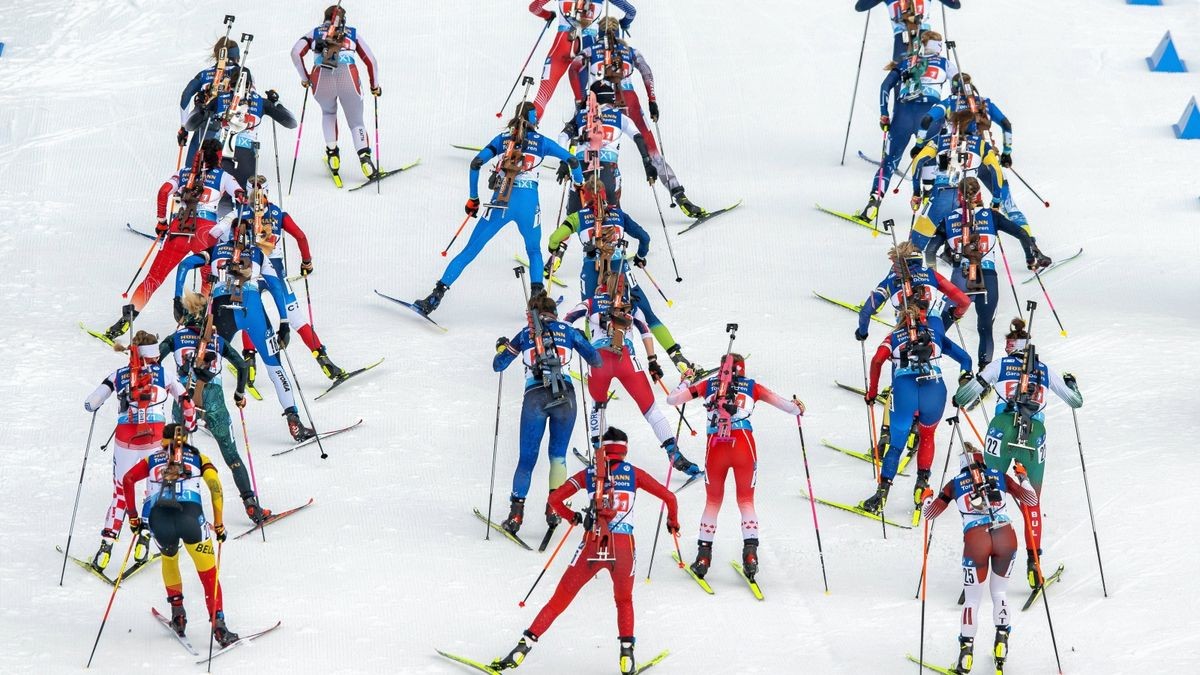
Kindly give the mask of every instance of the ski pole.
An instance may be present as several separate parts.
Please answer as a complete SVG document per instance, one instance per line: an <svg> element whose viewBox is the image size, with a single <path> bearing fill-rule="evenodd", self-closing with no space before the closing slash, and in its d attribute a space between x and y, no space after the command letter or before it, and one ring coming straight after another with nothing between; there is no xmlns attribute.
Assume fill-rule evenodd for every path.
<svg viewBox="0 0 1200 675"><path fill-rule="evenodd" d="M898 194L901 186L915 163L915 158L913 158L901 174L898 181L892 190L893 194Z"/></svg>
<svg viewBox="0 0 1200 675"><path fill-rule="evenodd" d="M125 290L121 295L122 298L127 298L130 290L131 290L154 251L163 241L163 236L159 235L154 240L147 251Z"/></svg>
<svg viewBox="0 0 1200 675"><path fill-rule="evenodd" d="M941 479L938 486L945 485L950 457L952 453L953 445L955 439L952 433L947 449L945 462ZM914 599L919 599L923 585L925 581L925 569L923 568ZM956 414L952 417L945 419L946 423L951 425L953 431L958 420L957 409ZM930 546L933 532L933 527L937 523L927 524L928 530L928 540Z"/></svg>
<svg viewBox="0 0 1200 675"><path fill-rule="evenodd" d="M1067 337L1067 332L1062 323L1045 286L1040 276L1040 272L1038 270L1034 270L1034 274L1041 288L1054 317L1060 329L1060 333L1063 337Z"/></svg>
<svg viewBox="0 0 1200 675"><path fill-rule="evenodd" d="M62 569L60 575L60 586L62 586L65 575L65 569L73 535L73 531L88 457L96 418L98 411L93 411L93 413L89 429L81 471L73 508L68 535L68 538L64 552Z"/></svg>
<svg viewBox="0 0 1200 675"><path fill-rule="evenodd" d="M485 540L490 540L490 536L494 495L494 488L496 472L496 464L498 449L498 435L500 419L503 381L503 371L500 371L498 379L498 385L492 459L488 506L488 515L487 519L489 523L486 529L485 536Z"/></svg>
<svg viewBox="0 0 1200 675"><path fill-rule="evenodd" d="M679 542L679 536L677 531L672 533L677 558L679 559L678 566L682 570L685 566L683 560Z"/></svg>
<svg viewBox="0 0 1200 675"><path fill-rule="evenodd" d="M1097 557L1104 596L1107 598L1107 590L1095 521L1086 467L1084 460L1080 431L1076 411L1072 407L1072 414L1080 457L1084 484L1087 498L1089 513Z"/></svg>
<svg viewBox="0 0 1200 675"><path fill-rule="evenodd" d="M374 142L375 146L376 176L381 178L382 165L381 161L379 135L379 117L378 96L374 96ZM380 180L376 180L377 195L381 193Z"/></svg>
<svg viewBox="0 0 1200 675"><path fill-rule="evenodd" d="M826 594L829 594L829 590L825 563L819 530L817 512L815 508L815 498L811 484L811 478L802 425L802 415L797 415L797 426L799 434L806 480L807 485L811 511L814 523L814 530L816 537L823 580Z"/></svg>
<svg viewBox="0 0 1200 675"><path fill-rule="evenodd" d="M109 437L106 441L100 448L101 452L106 451L108 446L112 441L115 436L116 427L115 426L112 432L111 432Z"/></svg>
<svg viewBox="0 0 1200 675"><path fill-rule="evenodd" d="M1023 179L1017 171L1013 167L1009 167L1008 170L1019 179L1021 183L1033 193L1043 204L1046 208L1050 208L1050 202L1041 197L1033 187Z"/></svg>
<svg viewBox="0 0 1200 675"><path fill-rule="evenodd" d="M646 578L644 583L650 583L652 570L663 520L665 513L665 501L660 503L660 511L658 519L658 523L655 529L655 535ZM673 464L668 459L668 470L666 476L666 487L670 490L670 482L673 471Z"/></svg>
<svg viewBox="0 0 1200 675"><path fill-rule="evenodd" d="M303 278L306 296L307 310L309 317L309 322L310 328L315 331L315 321L314 323L309 282L306 274Z"/></svg>
<svg viewBox="0 0 1200 675"><path fill-rule="evenodd" d="M877 486L882 485L883 478L882 473L882 460L879 447L875 435L875 419L873 405L867 402L869 430L869 437L872 449L872 467ZM865 348L865 341L861 341L861 345L864 383L864 389L869 391L868 370ZM883 537L887 539L886 521L881 506L880 513L880 519Z"/></svg>
<svg viewBox="0 0 1200 675"><path fill-rule="evenodd" d="M1041 588L1043 605L1045 609L1048 625L1059 674L1062 675L1062 668L1048 602L1048 596L1044 578L1041 567L1039 554L1036 546L1030 549L1034 559L1034 565L1039 587ZM1026 542L1034 542L1030 518L1025 505L1021 504L1020 508L1024 517Z"/></svg>
<svg viewBox="0 0 1200 675"><path fill-rule="evenodd" d="M248 466L255 496L259 501L259 507L261 512L261 494L257 485L256 477L248 434L247 426L244 415L244 408L238 407L239 415L243 432L244 445L246 449ZM260 528L262 535L262 540L265 544L265 525L260 524Z"/></svg>
<svg viewBox="0 0 1200 675"><path fill-rule="evenodd" d="M848 146L848 142L856 100L864 53L870 18L870 13L868 10L864 26L862 41L860 47L860 53L857 66L852 99L843 148L840 165L844 165L845 154Z"/></svg>
<svg viewBox="0 0 1200 675"><path fill-rule="evenodd" d="M550 556L533 584L522 601L518 603L519 607L525 607L527 601L556 557L576 525L573 521L562 537Z"/></svg>
<svg viewBox="0 0 1200 675"><path fill-rule="evenodd" d="M294 178L302 136L305 113L310 87L305 87L305 91L299 124L292 166L289 181L289 187L287 193L290 196L294 182Z"/></svg>
<svg viewBox="0 0 1200 675"><path fill-rule="evenodd" d="M277 122L272 117L272 147L275 160L277 189L279 193L278 202L281 209L283 208L283 199L281 177L281 169L278 150ZM285 249L285 257L286 255L286 247Z"/></svg>
<svg viewBox="0 0 1200 675"><path fill-rule="evenodd" d="M1018 310L1018 314L1022 321L1024 321L1023 313L1020 301L1018 297L1008 261L1003 246L1002 238L998 237L996 239L999 248L1006 273L1013 295L1015 304Z"/></svg>
<svg viewBox="0 0 1200 675"><path fill-rule="evenodd" d="M928 519L924 519L923 553L922 559L920 593L921 607L918 672L923 673L924 653L924 647L927 581L926 577L928 556L929 548L930 528Z"/></svg>
<svg viewBox="0 0 1200 675"><path fill-rule="evenodd" d="M547 20L535 43L522 67L520 72L499 110L495 115L498 119L502 117L504 108L506 107L522 78L532 58L551 23L553 23L553 19Z"/></svg>
<svg viewBox="0 0 1200 675"><path fill-rule="evenodd" d="M320 433L312 417L310 408L307 403L295 373L294 368L287 353L286 348L279 348L279 353L283 354L293 384L304 408L306 416L315 436L316 443L320 451L320 459L327 459L328 455L324 450Z"/></svg>
<svg viewBox="0 0 1200 675"><path fill-rule="evenodd" d="M104 614L88 661L86 667L89 669L93 659L100 639L110 613L116 594L119 589L130 555L137 540L137 536L132 536L118 574Z"/></svg>
<svg viewBox="0 0 1200 675"><path fill-rule="evenodd" d="M646 267L640 267L642 271L666 303L668 307L673 307L673 301L668 298L652 276Z"/></svg>
<svg viewBox="0 0 1200 675"><path fill-rule="evenodd" d="M447 257L447 253L461 233L472 216L468 214L464 220L457 229L449 243L441 252L441 257Z"/></svg>
<svg viewBox="0 0 1200 675"><path fill-rule="evenodd" d="M652 192L655 200L656 206L664 232L664 237L667 243L668 249L676 276L676 282L681 282L682 278L679 273L677 263L674 255L670 237L667 228L655 186L651 183Z"/></svg>
<svg viewBox="0 0 1200 675"><path fill-rule="evenodd" d="M221 592L220 585L219 572L223 542L218 539L217 546L217 551L214 569L214 578L213 609L210 613L210 639L207 668L207 672L211 672L211 662L213 654L213 645L215 638L215 632L216 604Z"/></svg>
<svg viewBox="0 0 1200 675"><path fill-rule="evenodd" d="M658 120L654 118L653 122L655 127L655 135L659 154L665 159L665 149L662 136L659 127Z"/></svg>
<svg viewBox="0 0 1200 675"><path fill-rule="evenodd" d="M683 415L681 407L674 407L680 414L680 421L688 427L691 436L696 436L697 432ZM663 390L665 394L669 395L671 393L661 379L655 380ZM678 431L676 436L678 437Z"/></svg>

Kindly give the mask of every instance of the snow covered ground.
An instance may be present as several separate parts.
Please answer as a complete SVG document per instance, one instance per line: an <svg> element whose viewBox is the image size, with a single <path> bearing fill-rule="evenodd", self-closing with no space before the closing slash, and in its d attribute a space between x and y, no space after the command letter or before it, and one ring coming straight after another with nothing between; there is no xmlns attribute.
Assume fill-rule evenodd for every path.
<svg viewBox="0 0 1200 675"><path fill-rule="evenodd" d="M498 130L494 114L540 27L521 1L352 4L346 8L382 63L382 165L423 158L418 170L385 182L381 194L335 192L321 167L318 109L310 104L294 195L283 200L316 247L312 294L317 328L337 361L348 367L386 356L383 367L312 406L320 428L366 419L361 429L328 442L325 462L312 449L271 459L289 441L271 394L246 410L264 504L281 509L315 496L315 506L256 539L227 543L221 569L230 627L248 632L282 619L282 630L215 663L221 672L463 672L434 654L434 647L487 659L505 653L551 592L569 554L558 559L524 610L516 606L545 561L498 538L486 542L471 507L486 508L497 378L489 369L494 338L515 333L523 321L510 257L522 247L514 229L504 231L452 289L437 316L451 331L443 336L371 290L411 297L427 292L446 261L437 255L461 219L469 156L450 143L482 144ZM1185 530L1197 491L1195 363L1185 351L1196 343L1198 144L1174 140L1169 128L1199 87L1195 75L1149 74L1142 59L1171 28L1185 59L1199 63L1200 1L1178 0L1155 9L1108 2L973 2L949 16L948 38L957 40L963 67L1014 121L1016 166L1053 205L1046 210L1022 187L1015 192L1046 252L1055 257L1085 247L1085 257L1045 279L1071 337L1060 338L1040 311L1037 342L1046 361L1077 374L1086 399L1080 418L1110 597L1102 597L1069 411L1057 401L1049 409L1050 456L1044 502L1048 562L1068 565L1049 597L1065 673L1194 672L1200 643L1187 602L1199 591L1190 567L1200 548ZM0 63L0 336L11 379L0 391L1 438L0 672L69 672L83 668L110 590L72 565L60 589L55 544L65 541L88 421L80 401L121 360L74 326L110 324L146 242L122 232L124 222L152 227L154 193L173 168L179 90L198 71L227 11L255 38L248 62L261 89L276 87L297 114L302 93L287 55L294 40L319 20L322 3L47 0L7 12ZM861 207L872 171L854 152L877 153L876 90L891 43L881 11L873 13L848 159L837 165L864 17L842 2L640 3L632 38L656 70L666 153L694 200L712 209L744 197L742 209L673 240L684 282L675 285L653 202L631 155L624 205L655 237L650 267L677 304L662 315L691 358L713 364L725 346L724 323L736 320L753 375L778 391L805 399L808 454L818 495L855 502L871 490L869 467L820 447L820 437L865 447L862 403L832 384L862 377L851 314L813 299L813 289L859 301L885 271L886 240L812 210L811 206ZM728 493L718 535L710 598L673 566L661 541L652 582L636 587L639 656L673 651L656 673L893 673L915 669L903 657L918 646L920 535L880 531L865 518L819 509L831 594L824 595L793 420L766 407L757 415L763 603L755 602L726 563L740 552L736 512ZM194 666L147 614L165 605L161 582L152 570L122 586L97 654L97 673ZM536 647L521 673L612 672L617 650L609 583L603 578L588 587ZM931 554L925 653L947 663L957 642L960 540L951 514L937 529ZM73 551L89 557L110 495L110 457L96 449L110 429L111 407L101 413L83 487ZM1015 618L1010 673L1055 672L1041 607ZM514 372L505 380L495 505L502 511L515 460L519 386ZM633 461L660 472L663 459L627 396L610 407L610 421L631 432ZM681 494L684 555L691 558L704 490ZM637 517L642 577L649 562L657 505L644 498ZM195 637L203 634L202 592L187 560L182 566ZM325 380L299 349L293 358L310 402ZM161 291L147 309L145 327L168 331L170 299ZM546 118L554 132L570 106L564 83ZM548 179L541 190L549 227L560 193ZM544 499L546 462L540 460L529 504ZM903 520L908 482L900 480L890 513ZM884 216L907 219L905 199L889 197ZM977 670L987 670L991 629L983 627ZM296 138L286 131L279 138L285 175ZM249 525L235 503L228 505L231 530ZM684 453L700 460L702 440L684 438ZM533 516L522 535L537 541L543 528ZM999 324L1014 311L1006 288ZM269 132L262 165L273 175ZM669 210L671 234L687 221ZM940 433L936 468L950 439Z"/></svg>

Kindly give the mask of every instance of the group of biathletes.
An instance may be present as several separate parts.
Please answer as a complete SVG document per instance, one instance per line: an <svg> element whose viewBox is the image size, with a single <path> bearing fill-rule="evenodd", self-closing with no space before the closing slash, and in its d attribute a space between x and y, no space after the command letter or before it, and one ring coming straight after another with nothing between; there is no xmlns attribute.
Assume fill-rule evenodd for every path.
<svg viewBox="0 0 1200 675"><path fill-rule="evenodd" d="M617 63L639 63L625 38L634 17L629 2L612 2L625 16L594 21L586 10L602 4L566 1L543 13L543 0L529 8L559 27L536 101L519 105L506 130L477 155L471 166L468 217L478 213L477 172L494 158L489 211L428 296L410 305L428 319L457 277L501 227L514 220L523 233L532 270L544 270L530 285L526 326L512 338L499 338L493 368L500 372L520 357L526 373L519 456L507 519L489 525L515 536L523 527L530 476L548 426L550 464L544 549L561 518L587 531L553 595L509 654L486 664L442 653L488 673L516 667L586 582L606 568L613 579L622 673L636 672L632 609L633 545L631 514L635 490L642 488L664 501L667 531L679 542L676 496L662 483L627 461L627 435L604 419L613 378L633 397L669 457L668 473L703 474L707 495L694 559L686 569L707 591L717 519L729 470L734 473L743 537L742 573L757 595L759 529L753 502L757 455L750 419L756 401L764 401L800 419L805 409L799 399L784 399L746 375L744 358L729 350L712 371L690 363L656 314L634 271L645 266L650 236L620 207L619 141L632 135L650 183L665 177L644 126L627 122L641 117L628 74L605 70L616 52L629 55ZM1034 303L1009 325L1003 357L993 359L993 324L999 301L1000 232L1017 239L1035 274L1053 263L1039 248L1009 191L1004 170L1011 167L1011 124L943 54L943 37L930 29L921 0L888 1L895 31L894 56L880 92L886 149L867 205L856 219L871 228L899 159L913 137L914 224L909 241L892 243L889 273L862 305L855 337L864 342L874 314L890 303L897 321L868 364L863 346L865 398L871 423L876 489L852 510L885 523L883 508L905 452L917 454L914 515L926 519L923 555L928 556L928 523L954 502L964 521L964 601L957 662L947 673L971 670L979 604L989 579L994 608L996 673L1003 672L1011 626L1005 590L1017 557L1017 538L1004 494L1012 494L1022 512L1029 587L1043 589L1040 503L1046 458L1045 404L1048 390L1076 409L1083 402L1073 375L1061 375L1039 359L1029 333ZM654 343L665 349L683 378L665 402L676 407L700 397L708 414L704 471L683 456L677 444L683 413L675 429L653 398L651 381L666 390ZM536 233L537 167L547 155L560 160L559 182L571 179L567 215L549 237L547 262ZM940 371L943 352L960 364L952 425L961 450L957 474L932 485L935 432L946 408L947 390ZM535 128L558 76L573 63L585 63L576 90L577 113L554 143ZM582 302L562 317L545 286L558 270L572 234L580 240ZM579 409L568 370L578 355L591 447L588 467L567 479L566 451ZM997 398L989 426L977 445L964 441L957 421L994 392ZM977 363L946 334L974 306L980 342ZM644 372L629 332L636 327L647 353ZM993 146L989 130L994 121L1004 129L1003 151ZM882 365L891 362L892 385L879 394ZM877 443L874 404L888 404ZM938 253L954 269L949 280L935 270ZM565 505L581 489L588 495L581 511ZM861 0L856 8L867 11L881 1ZM570 325L586 318L584 334Z"/></svg>
<svg viewBox="0 0 1200 675"><path fill-rule="evenodd" d="M297 280L314 272L308 239L294 219L268 196L267 179L258 173L260 126L267 121L294 130L298 122L273 89L260 93L246 65L254 36L243 33L239 42L229 38L235 17L225 16L225 34L212 48L213 65L197 73L180 96L179 167L158 190L155 238L129 286L146 270L119 318L108 330L87 332L129 355L129 364L112 372L84 402L95 428L96 413L114 394L118 403L113 455L113 496L90 568L114 584L151 560L151 537L161 552L162 574L171 610L169 624L183 639L187 622L178 557L182 541L201 578L214 640L224 648L240 639L225 623L218 573L221 546L213 547L202 506L201 481L209 486L213 510L211 527L219 544L226 539L221 484L214 465L188 439L201 420L229 468L248 517L257 527L271 521L273 513L259 504L252 461L249 473L240 456L222 382L222 370L236 373L234 397L248 454L249 443L243 410L258 367L267 369L291 437L298 443L314 439L311 416L303 423L294 396L300 389L286 352L294 328L328 379L335 384L351 375L333 363L311 324L311 300L304 310L287 278L284 233L293 237L301 255ZM298 40L291 54L306 89L322 108L327 167L337 176L337 110L343 109L365 176L377 177L363 122L359 59L366 67L373 96L381 95L376 61L354 27L346 25L346 12L338 5L325 9L323 22ZM173 329L164 337L141 328L143 307L174 270ZM117 576L104 573L126 520L134 536ZM279 317L273 326L260 295L268 292ZM314 55L311 67L302 61L310 50ZM133 330L128 347L118 339ZM233 347L240 332L243 349Z"/></svg>

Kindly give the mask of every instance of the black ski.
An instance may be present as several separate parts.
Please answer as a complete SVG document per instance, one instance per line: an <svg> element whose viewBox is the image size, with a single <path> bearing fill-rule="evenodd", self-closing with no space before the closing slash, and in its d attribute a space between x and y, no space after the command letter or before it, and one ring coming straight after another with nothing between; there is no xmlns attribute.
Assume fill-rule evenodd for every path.
<svg viewBox="0 0 1200 675"><path fill-rule="evenodd" d="M185 635L181 635L175 631L174 627L170 624L170 619L162 614L153 606L151 609L152 614L157 621L166 628L171 635L193 656L201 656L192 645Z"/></svg>
<svg viewBox="0 0 1200 675"><path fill-rule="evenodd" d="M342 428L321 432L318 437L322 440L351 430L362 424L363 420L360 418L354 423ZM295 444L281 451L272 454L271 456L280 456L286 454L315 442L318 436L315 436Z"/></svg>
<svg viewBox="0 0 1200 675"><path fill-rule="evenodd" d="M274 512L261 523L256 524L250 529L234 537L235 540L242 538L263 528L297 512L309 506L314 502L314 498L310 498L306 503L294 508L279 512Z"/></svg>
<svg viewBox="0 0 1200 675"><path fill-rule="evenodd" d="M712 211L707 211L687 227L677 233L681 235L710 220L718 216L733 210L740 206L743 200L739 199L737 202L727 207Z"/></svg>
<svg viewBox="0 0 1200 675"><path fill-rule="evenodd" d="M1039 585L1036 589L1034 589L1022 607L1022 612L1031 608L1042 595L1044 588L1060 580L1063 572L1065 568L1065 564L1060 564L1054 573L1044 578L1044 583Z"/></svg>
<svg viewBox="0 0 1200 675"><path fill-rule="evenodd" d="M1047 268L1039 272L1040 275L1044 276L1049 272L1058 268L1064 264L1081 256L1084 250L1081 247L1076 253L1070 256L1056 260ZM1036 281L1037 277L1036 274L1021 282L1023 284L1027 284Z"/></svg>
<svg viewBox="0 0 1200 675"><path fill-rule="evenodd" d="M212 653L212 659L231 651L237 647L248 643L280 627L282 622L278 620L275 624L263 630L246 635L240 636L238 640L227 646L220 648ZM208 663L208 656L196 661L197 664Z"/></svg>
<svg viewBox="0 0 1200 675"><path fill-rule="evenodd" d="M878 168L882 165L879 160L870 157L866 155L863 151L859 150L858 155L861 159Z"/></svg>
<svg viewBox="0 0 1200 675"><path fill-rule="evenodd" d="M125 223L128 231L139 236L147 239L156 241L158 237L133 227L130 223Z"/></svg>
<svg viewBox="0 0 1200 675"><path fill-rule="evenodd" d="M378 171L370 177L363 183L349 189L348 191L356 191L379 182L393 175L397 175L418 165L421 160L419 158L413 162L398 169L387 171Z"/></svg>
<svg viewBox="0 0 1200 675"><path fill-rule="evenodd" d="M448 332L447 328L442 326L435 321L427 314L421 311L416 305L382 293L377 290L373 290L379 296L403 306L409 309L443 332Z"/></svg>
<svg viewBox="0 0 1200 675"><path fill-rule="evenodd" d="M366 372L380 365L385 359L381 358L375 362L355 370L346 372L341 376L334 380L332 384L320 394L317 395L314 400L318 400L325 396L348 380L356 376Z"/></svg>

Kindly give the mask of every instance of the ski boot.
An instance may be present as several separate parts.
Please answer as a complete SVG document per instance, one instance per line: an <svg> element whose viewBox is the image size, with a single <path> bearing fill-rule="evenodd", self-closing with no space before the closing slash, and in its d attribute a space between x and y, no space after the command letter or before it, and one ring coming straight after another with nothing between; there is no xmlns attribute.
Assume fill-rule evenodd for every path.
<svg viewBox="0 0 1200 675"><path fill-rule="evenodd" d="M428 315L438 308L445 292L450 288L440 281L437 281L433 290L426 298L417 300L412 304L423 314Z"/></svg>
<svg viewBox="0 0 1200 675"><path fill-rule="evenodd" d="M525 499L514 497L510 499L510 511L508 516L501 524L502 528L512 534L517 534L523 522Z"/></svg>
<svg viewBox="0 0 1200 675"><path fill-rule="evenodd" d="M668 355L679 371L681 375L686 377L690 373L694 373L696 369L695 365L683 356L680 345L676 344L666 350Z"/></svg>
<svg viewBox="0 0 1200 675"><path fill-rule="evenodd" d="M526 631L524 636L520 639L516 646L503 658L494 660L489 667L495 670L503 670L518 667L523 661L532 648L531 642L536 642L536 639Z"/></svg>
<svg viewBox="0 0 1200 675"><path fill-rule="evenodd" d="M316 436L314 430L305 426L301 421L295 406L291 406L284 411L284 413L290 434L296 442L300 442L308 440Z"/></svg>
<svg viewBox="0 0 1200 675"><path fill-rule="evenodd" d="M242 349L242 356L246 363L248 372L247 383L247 387L254 387L256 372L256 352L253 348Z"/></svg>
<svg viewBox="0 0 1200 675"><path fill-rule="evenodd" d="M252 522L259 524L269 519L272 514L271 510L262 508L259 503L256 495L252 493L242 497L246 513Z"/></svg>
<svg viewBox="0 0 1200 675"><path fill-rule="evenodd" d="M1008 640L1011 630L1011 626L1007 625L1001 625L996 627L995 639L993 653L996 673L1001 674L1008 654Z"/></svg>
<svg viewBox="0 0 1200 675"><path fill-rule="evenodd" d="M187 623L186 612L183 603L183 595L172 595L167 598L171 608L170 626L180 637L184 636Z"/></svg>
<svg viewBox="0 0 1200 675"><path fill-rule="evenodd" d="M958 674L963 675L970 672L973 664L973 638L964 637L960 635L959 639L960 647L960 651L957 664L955 670Z"/></svg>
<svg viewBox="0 0 1200 675"><path fill-rule="evenodd" d="M869 223L873 223L878 214L878 208L881 202L882 196L879 192L872 192L867 205L862 209L858 215L859 220Z"/></svg>
<svg viewBox="0 0 1200 675"><path fill-rule="evenodd" d="M140 312L131 304L123 305L121 318L105 331L104 336L110 342L123 335L128 331L132 323Z"/></svg>
<svg viewBox="0 0 1200 675"><path fill-rule="evenodd" d="M345 376L345 371L332 362L328 356L324 344L312 352L322 370L328 379L332 380L336 380Z"/></svg>
<svg viewBox="0 0 1200 675"><path fill-rule="evenodd" d="M743 572L750 582L754 582L758 569L758 563L757 550L759 542L757 538L750 538L744 540L742 556L743 564L742 563Z"/></svg>
<svg viewBox="0 0 1200 675"><path fill-rule="evenodd" d="M213 636L216 642L223 648L228 647L239 640L239 636L227 628L224 617L223 610L218 610L215 615L213 623Z"/></svg>
<svg viewBox="0 0 1200 675"><path fill-rule="evenodd" d="M530 296L531 298L546 294L545 288L543 283L539 281L533 281L530 285Z"/></svg>
<svg viewBox="0 0 1200 675"><path fill-rule="evenodd" d="M1039 585L1038 574L1038 565L1037 563L1040 558L1042 551L1038 548L1036 560L1032 550L1027 550L1027 578L1028 584L1031 589L1037 589Z"/></svg>
<svg viewBox="0 0 1200 675"><path fill-rule="evenodd" d="M361 168L364 174L368 179L373 180L378 178L378 172L371 156L371 152L369 148L364 148L358 151L358 155Z"/></svg>
<svg viewBox="0 0 1200 675"><path fill-rule="evenodd" d="M918 510L922 509L925 494L930 488L930 484L929 480L931 476L931 470L927 469L918 469L917 474L917 479L914 485L914 508Z"/></svg>
<svg viewBox="0 0 1200 675"><path fill-rule="evenodd" d="M690 566L691 571L698 577L702 579L704 578L711 565L712 559L712 542L699 541L696 559Z"/></svg>
<svg viewBox="0 0 1200 675"><path fill-rule="evenodd" d="M118 538L118 533L106 528L102 532L102 541L91 563L92 567L99 571L104 570L110 560L113 543Z"/></svg>
<svg viewBox="0 0 1200 675"><path fill-rule="evenodd" d="M621 675L630 675L636 672L636 661L634 655L634 649L635 637L619 637L620 647L619 666Z"/></svg>
<svg viewBox="0 0 1200 675"><path fill-rule="evenodd" d="M150 545L151 533L149 529L142 529L136 533L136 539L133 554L135 564L144 564L148 559L150 555Z"/></svg>
<svg viewBox="0 0 1200 675"><path fill-rule="evenodd" d="M546 517L546 521L549 528L554 529L563 520L552 508L549 504L547 504L545 513Z"/></svg>
<svg viewBox="0 0 1200 675"><path fill-rule="evenodd" d="M328 167L332 175L335 185L341 189L342 183L339 173L340 167L340 159L338 146L325 148L327 156L326 161Z"/></svg>
<svg viewBox="0 0 1200 675"><path fill-rule="evenodd" d="M679 186L671 190L671 196L682 213L690 218L697 219L708 213L702 208L690 201L685 194L683 186Z"/></svg>
<svg viewBox="0 0 1200 675"><path fill-rule="evenodd" d="M881 479L875 494L865 500L858 505L860 509L872 514L881 514L886 503L887 498L892 482L887 479Z"/></svg>
<svg viewBox="0 0 1200 675"><path fill-rule="evenodd" d="M669 439L661 445L666 451L674 469L690 476L695 476L703 472L700 467L686 458L678 448L674 439Z"/></svg>

